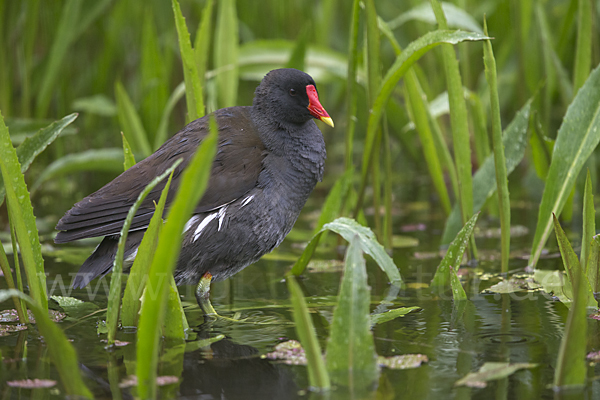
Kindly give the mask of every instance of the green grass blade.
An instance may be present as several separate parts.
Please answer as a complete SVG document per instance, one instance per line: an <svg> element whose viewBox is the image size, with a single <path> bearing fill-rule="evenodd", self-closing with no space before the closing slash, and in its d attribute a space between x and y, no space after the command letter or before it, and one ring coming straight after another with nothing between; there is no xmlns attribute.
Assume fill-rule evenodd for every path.
<svg viewBox="0 0 600 400"><path fill-rule="evenodd" d="M600 67L597 67L590 75L588 79L579 91L568 109L558 132L552 159L539 209L538 220L531 253L530 264L535 266L550 233L552 222L551 215L560 213L571 191L577 176L587 159L600 141L600 92L597 88L600 83Z"/></svg>
<svg viewBox="0 0 600 400"><path fill-rule="evenodd" d="M547 108L550 107L552 93L552 89L555 84L554 80L557 80L558 88L563 104L567 107L573 96L573 89L572 84L564 67L554 48L553 44L552 31L549 24L544 7L539 2L536 8L536 13L542 44L542 48L544 52L544 67L546 70L546 78L547 82L545 90L546 94L545 102ZM551 112L549 108L547 112Z"/></svg>
<svg viewBox="0 0 600 400"><path fill-rule="evenodd" d="M9 289L16 289L10 266L3 245L0 241L0 269L3 273L4 279ZM26 315L26 310L21 302L18 297L14 296L13 298L13 302L19 318L19 322L22 324L29 323L29 321Z"/></svg>
<svg viewBox="0 0 600 400"><path fill-rule="evenodd" d="M36 319L36 324L40 332L43 336L52 360L59 374L66 393L71 396L76 397L93 398L92 394L85 385L81 376L77 359L77 355L73 347L57 324L51 321L48 315L48 309L40 306L39 302L19 291L10 289L0 291L0 303L11 297L19 297L27 302Z"/></svg>
<svg viewBox="0 0 600 400"><path fill-rule="evenodd" d="M317 221L313 234L316 235L322 228L325 224L330 222L340 215L343 206L352 182L353 174L353 170L346 170L344 174L337 179L326 198L321 208L321 212Z"/></svg>
<svg viewBox="0 0 600 400"><path fill-rule="evenodd" d="M203 91L200 81L195 55L191 45L189 32L184 18L177 0L172 0L172 6L175 18L175 22L179 41L179 46L183 67L185 84L186 84L187 122L189 122L201 117L205 114L204 108Z"/></svg>
<svg viewBox="0 0 600 400"><path fill-rule="evenodd" d="M197 69L201 87L204 88L206 79L205 78L206 72L208 68L208 62L210 46L211 30L213 17L214 0L208 0L202 12L202 16L200 24L196 33L194 44L194 51Z"/></svg>
<svg viewBox="0 0 600 400"><path fill-rule="evenodd" d="M404 81L406 90L406 103L411 119L415 125L422 147L424 156L430 176L440 200L444 214L449 215L451 210L451 206L449 194L446 185L441 164L435 144L429 122L427 110L427 106L423 97L423 92L416 75L412 69L407 74Z"/></svg>
<svg viewBox="0 0 600 400"><path fill-rule="evenodd" d="M458 180L456 170L451 153L447 144L439 123L433 116L429 108L427 110L429 123L432 130L433 137L440 160L447 171L452 187L453 193L458 193Z"/></svg>
<svg viewBox="0 0 600 400"><path fill-rule="evenodd" d="M165 107L163 111L157 132L155 137L154 148L157 149L166 141L168 133L168 124L169 118L174 108L177 103L184 95L186 91L184 82L183 82L177 86L169 98Z"/></svg>
<svg viewBox="0 0 600 400"><path fill-rule="evenodd" d="M168 339L178 339L182 341L185 339L185 331L189 328L181 302L180 296L172 273L169 277L169 285L166 300L166 307L165 318L163 326L163 336Z"/></svg>
<svg viewBox="0 0 600 400"><path fill-rule="evenodd" d="M19 251L18 246L14 224L10 226L11 241L16 279L16 289L24 293L24 288L21 270L19 258ZM29 323L29 318L27 313L24 313L23 317L24 317L23 321L26 323ZM22 309L26 310L26 304L24 300L20 300L21 306Z"/></svg>
<svg viewBox="0 0 600 400"><path fill-rule="evenodd" d="M439 30L426 34L408 45L405 50L401 53L385 75L369 116L366 135L361 175L361 185L359 190L357 203L354 214L357 215L362 206L367 177L372 164L374 146L376 139L376 135L379 123L391 94L399 81L413 64L427 52L431 49L443 43L454 44L466 41L476 41L488 39L487 37L473 32L449 31Z"/></svg>
<svg viewBox="0 0 600 400"><path fill-rule="evenodd" d="M591 246L591 251L590 255L586 269L586 275L591 287L593 293L596 293L600 291L600 250L600 235L594 235Z"/></svg>
<svg viewBox="0 0 600 400"><path fill-rule="evenodd" d="M584 307L597 308L598 304L594 297L590 283L588 281L582 266L565 234L560 225L555 215L553 215L554 229L557 236L558 243L564 267L567 274L568 281L570 282L573 289L573 302L577 296L579 296L575 290L577 280L581 279L578 283L585 292L584 303Z"/></svg>
<svg viewBox="0 0 600 400"><path fill-rule="evenodd" d="M476 158L479 165L483 164L484 160L491 153L487 128L487 124L485 110L480 98L475 92L469 92L467 99L469 110L473 127Z"/></svg>
<svg viewBox="0 0 600 400"><path fill-rule="evenodd" d="M367 56L366 60L367 70L367 84L369 101L369 105L373 104L380 86L381 77L380 66L380 36L377 13L375 7L374 0L367 0L363 3L365 4L366 24L366 48Z"/></svg>
<svg viewBox="0 0 600 400"><path fill-rule="evenodd" d="M454 268L453 266L449 266L450 272L450 287L452 291L453 299L455 302L464 300L468 299L465 291L463 287L457 274L458 267Z"/></svg>
<svg viewBox="0 0 600 400"><path fill-rule="evenodd" d="M378 371L373 336L371 332L371 321L369 313L370 299L370 292L367 282L366 267L359 238L357 234L351 240L346 253L345 265L337 305L334 311L329 338L326 351L327 357L327 369L333 381L341 385L360 389L370 385L377 377Z"/></svg>
<svg viewBox="0 0 600 400"><path fill-rule="evenodd" d="M222 0L218 2L218 15L215 35L214 56L214 63L217 70L216 80L218 91L219 107L227 107L236 106L239 74L238 59L238 21L236 11L236 5L234 0Z"/></svg>
<svg viewBox="0 0 600 400"><path fill-rule="evenodd" d="M365 31L365 61L367 73L367 96L369 110L372 106L379 90L381 79L380 52L380 35L377 12L375 8L374 0L368 0L363 2L366 22ZM381 197L381 178L379 157L373 162L372 174L371 178L373 191L373 200L374 220L375 230L378 236L383 239L380 213ZM382 123L377 130L374 146L372 150L375 155L381 153L382 135ZM388 243L388 240L383 241Z"/></svg>
<svg viewBox="0 0 600 400"><path fill-rule="evenodd" d="M140 117L126 91L120 81L117 81L115 85L115 92L117 103L117 112L120 125L124 134L129 142L133 144L133 149L136 153L140 153L144 158L152 153L147 134L142 124Z"/></svg>
<svg viewBox="0 0 600 400"><path fill-rule="evenodd" d="M554 387L563 388L567 386L577 386L585 384L587 367L586 362L587 327L587 311L586 307L588 294L586 287L587 280L581 272L579 262L567 238L558 221L554 215L554 227L566 270L573 272L572 279L574 297L568 316L560 346L554 378Z"/></svg>
<svg viewBox="0 0 600 400"><path fill-rule="evenodd" d="M551 155L554 145L554 140L551 140L544 135L543 128L539 122L535 115L530 121L530 128L531 132L529 144L531 149L531 159L537 175L540 179L545 180L551 163Z"/></svg>
<svg viewBox="0 0 600 400"><path fill-rule="evenodd" d="M309 379L310 386L323 390L329 389L331 385L325 364L321 354L321 350L319 344L313 324L301 289L296 281L294 276L288 275L286 280L294 313L294 320L298 336L306 355Z"/></svg>
<svg viewBox="0 0 600 400"><path fill-rule="evenodd" d="M326 230L330 230L335 232L342 236L345 240L350 241L354 236L358 235L360 239L360 243L363 251L371 256L387 275L391 283L397 286L403 285L402 279L397 267L381 245L377 241L375 236L370 229L349 218L339 218L334 221L324 225L322 229L313 237L291 270L289 274L299 275L303 272L311 258L322 234Z"/></svg>
<svg viewBox="0 0 600 400"><path fill-rule="evenodd" d="M584 84L590 73L592 49L592 18L593 14L592 9L592 2L589 0L578 0L578 24L574 71L573 86L575 95L579 89Z"/></svg>
<svg viewBox="0 0 600 400"><path fill-rule="evenodd" d="M82 2L79 0L68 0L64 5L60 14L61 16L55 36L50 50L48 62L45 68L39 93L37 97L36 116L41 119L47 115L51 100L57 81L61 74L61 67L69 48L74 41L76 30L74 28L80 24Z"/></svg>
<svg viewBox="0 0 600 400"><path fill-rule="evenodd" d="M76 119L78 114L70 114L62 119L54 122L48 126L40 130L32 136L26 138L16 150L17 157L21 165L21 172L25 173L31 164L39 154L43 151L58 137L65 127L72 123ZM0 178L0 206L4 200L5 191L1 175Z"/></svg>
<svg viewBox="0 0 600 400"><path fill-rule="evenodd" d="M148 274L155 252L160 230L163 223L163 213L171 180L170 176L167 184L163 190L159 201L153 216L145 233L130 271L123 297L123 303L121 313L121 318L123 326L137 326L141 301L140 299L144 290Z"/></svg>
<svg viewBox="0 0 600 400"><path fill-rule="evenodd" d="M488 82L490 93L490 99L492 119L492 141L494 156L495 172L497 187L501 233L501 273L508 273L508 267L510 248L510 227L511 215L507 173L504 144L502 138L502 128L501 121L495 58L490 40L486 40L484 44L484 61L486 78ZM484 18L484 31L487 36L487 24Z"/></svg>
<svg viewBox="0 0 600 400"><path fill-rule="evenodd" d="M30 198L16 151L11 142L8 129L4 123L4 119L0 113L0 168L5 187L10 220L15 229L31 294L37 305L47 312L48 307L46 289L46 279L38 232L36 225Z"/></svg>
<svg viewBox="0 0 600 400"><path fill-rule="evenodd" d="M300 70L305 70L305 64L306 52L310 34L311 30L307 29L309 26L305 26L300 33L297 38L294 49L291 54L289 59L285 65L284 68L294 68Z"/></svg>
<svg viewBox="0 0 600 400"><path fill-rule="evenodd" d="M458 180L459 190L458 196L461 210L462 222L465 223L470 219L473 212L473 192L472 173L471 154L467 111L464 96L464 92L457 59L453 47L449 45L442 45L442 53L448 90L454 154ZM437 0L431 0L431 4L440 28L441 29L447 29L447 25L446 18L440 5Z"/></svg>
<svg viewBox="0 0 600 400"><path fill-rule="evenodd" d="M438 293L443 293L444 290L451 286L451 279L453 279L450 268L453 268L453 274L455 275L461 263L463 255L469 242L469 239L474 229L479 213L476 213L458 233L448 248L446 254L437 269L431 283L432 290ZM459 292L459 296L463 296Z"/></svg>
<svg viewBox="0 0 600 400"><path fill-rule="evenodd" d="M84 171L101 171L119 173L123 172L123 158L124 160L123 150L119 148L107 148L105 149L96 149L74 154L69 154L51 163L40 175L31 187L31 191L34 192L39 188L41 184L50 179L66 174Z"/></svg>
<svg viewBox="0 0 600 400"><path fill-rule="evenodd" d="M353 160L354 146L354 137L356 126L356 118L358 94L357 73L358 60L359 56L358 43L360 16L360 0L354 0L352 10L352 19L350 29L349 43L346 85L346 107L347 111L346 118L345 155L345 169L349 170L354 168Z"/></svg>
<svg viewBox="0 0 600 400"><path fill-rule="evenodd" d="M590 172L588 169L586 177L583 204L583 230L582 234L580 258L581 264L585 269L586 273L587 273L589 269L588 267L592 243L596 232L595 223L595 216L594 199ZM596 279L589 280L591 285Z"/></svg>
<svg viewBox="0 0 600 400"><path fill-rule="evenodd" d="M123 150L123 163L124 171L125 171L130 168L137 163L136 162L136 161L132 150L128 141L123 133L121 133L122 138Z"/></svg>
<svg viewBox="0 0 600 400"><path fill-rule="evenodd" d="M144 17L142 28L141 71L141 83L143 95L141 101L141 113L145 126L149 128L149 132L156 143L156 135L162 112L168 100L169 94L169 78L168 74L170 67L170 61L160 49L159 38L156 31L156 25L152 7L146 7Z"/></svg>
<svg viewBox="0 0 600 400"><path fill-rule="evenodd" d="M507 174L511 173L521 161L524 157L527 146L527 138L528 124L531 107L531 99L521 109L503 133L503 142ZM477 212L482 208L488 198L492 196L497 189L494 157L493 154L487 158L482 166L478 169L473 178L474 188L474 211ZM448 244L456 235L462 226L459 207L455 206L452 211L446 223L442 239L442 244Z"/></svg>
<svg viewBox="0 0 600 400"><path fill-rule="evenodd" d="M149 274L147 286L153 288L153 295L144 296L139 321L137 348L137 361L138 395L143 399L156 398L156 370L158 359L159 331L164 317L167 288L165 277L172 273L178 257L182 240L181 233L185 224L206 188L216 150L216 146L218 138L216 122L211 118L211 132L202 142L194 157L184 172L181 184L169 212L167 222L163 228Z"/></svg>
<svg viewBox="0 0 600 400"><path fill-rule="evenodd" d="M176 167L181 163L181 158L175 162L163 173L151 181L138 196L135 202L130 208L122 227L113 266L110 284L106 321L108 332L108 346L114 345L118 324L121 301L121 288L124 252L129 230L133 219L142 203L150 192L157 185L168 176L170 176L162 193L167 192L171 181L172 174Z"/></svg>

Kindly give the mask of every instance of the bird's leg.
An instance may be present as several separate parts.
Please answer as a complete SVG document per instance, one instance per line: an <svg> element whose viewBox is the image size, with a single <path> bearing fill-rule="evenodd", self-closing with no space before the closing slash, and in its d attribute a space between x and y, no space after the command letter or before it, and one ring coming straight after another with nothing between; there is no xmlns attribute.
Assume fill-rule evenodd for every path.
<svg viewBox="0 0 600 400"><path fill-rule="evenodd" d="M218 316L212 305L210 301L210 287L212 276L208 271L202 277L198 283L195 293L196 298L199 305L202 310L206 316Z"/></svg>

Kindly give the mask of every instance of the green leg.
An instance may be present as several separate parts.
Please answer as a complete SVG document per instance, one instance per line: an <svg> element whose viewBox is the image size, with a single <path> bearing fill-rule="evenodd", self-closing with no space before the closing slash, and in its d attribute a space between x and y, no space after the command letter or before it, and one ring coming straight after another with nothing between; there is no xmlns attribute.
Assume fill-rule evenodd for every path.
<svg viewBox="0 0 600 400"><path fill-rule="evenodd" d="M206 316L218 316L212 305L210 301L210 286L212 278L211 274L207 272L202 277L198 283L195 293L196 298L198 303L200 307L203 311Z"/></svg>

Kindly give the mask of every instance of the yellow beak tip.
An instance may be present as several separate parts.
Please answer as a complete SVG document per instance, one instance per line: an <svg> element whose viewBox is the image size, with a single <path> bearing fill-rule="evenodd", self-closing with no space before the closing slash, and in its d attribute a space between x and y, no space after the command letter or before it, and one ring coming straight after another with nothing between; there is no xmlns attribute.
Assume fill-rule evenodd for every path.
<svg viewBox="0 0 600 400"><path fill-rule="evenodd" d="M333 120L329 117L321 117L320 120L331 127L334 128L334 124Z"/></svg>

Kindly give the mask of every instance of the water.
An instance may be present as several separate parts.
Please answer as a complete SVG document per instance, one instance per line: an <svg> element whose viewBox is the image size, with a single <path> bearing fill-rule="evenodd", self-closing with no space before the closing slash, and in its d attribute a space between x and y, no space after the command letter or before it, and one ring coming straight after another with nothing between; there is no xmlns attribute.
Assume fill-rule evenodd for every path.
<svg viewBox="0 0 600 400"><path fill-rule="evenodd" d="M497 282L499 238L478 238L481 262L463 271L470 302L456 308L450 300L436 298L421 283L429 282L440 260L437 244L443 227L442 216L427 203L403 199L401 215L397 218L395 231L420 240L416 247L396 249L394 258L407 284L387 307L420 306L421 310L374 327L373 332L377 355L425 354L430 361L417 368L405 370L382 369L378 385L367 393L348 393L344 388L336 388L327 395L309 392L306 368L260 358L281 341L296 338L286 284L282 278L293 262L276 260L290 254L298 256L298 244L288 241L271 257L247 268L232 279L212 285L212 300L217 312L226 316L241 315L247 322L230 322L223 320L205 322L195 302L193 286L180 287L192 331L191 340L225 335L226 339L204 348L185 351L184 346L173 347L163 353L159 375L181 376L181 382L161 387L161 396L201 399L363 399L471 399L556 398L551 388L557 355L567 314L566 306L541 292L521 292L513 294L481 294L482 290ZM77 351L86 382L97 398L131 398L132 391L117 388L135 369L135 332L130 329L120 330L116 339L130 344L107 351L101 341L106 335L97 335L97 325L104 315L98 314L82 320L66 319L60 324ZM50 362L44 343L35 329L0 336L0 349L4 358L0 378L1 398L64 398L60 384L50 389L20 389L7 387L7 381L29 378L60 379ZM300 282L310 308L321 347L325 347L335 299L339 289L340 271L307 273ZM96 288L68 291L69 273L76 272L77 266L47 258L48 286L57 295L70 295L106 308L108 280ZM485 388L454 387L456 381L489 361L538 364L537 368L520 370L506 378L490 382ZM529 252L535 222L529 204L514 210L513 221L530 229L528 234L513 238L510 269L522 270L528 262L518 255ZM371 310L382 311L381 301L389 294L390 288L386 276L369 260L368 277L372 292ZM600 351L600 322L589 319L588 351ZM593 378L584 393L575 393L572 398L600 398L600 382ZM560 258L550 257L540 260L539 268L554 269L561 267ZM483 219L477 225L480 230L498 225L493 219ZM305 218L297 224L300 229L309 230L309 222ZM336 258L335 250L317 256L327 259ZM589 377L599 374L598 366L589 368ZM10 308L13 304L8 300L1 307Z"/></svg>

